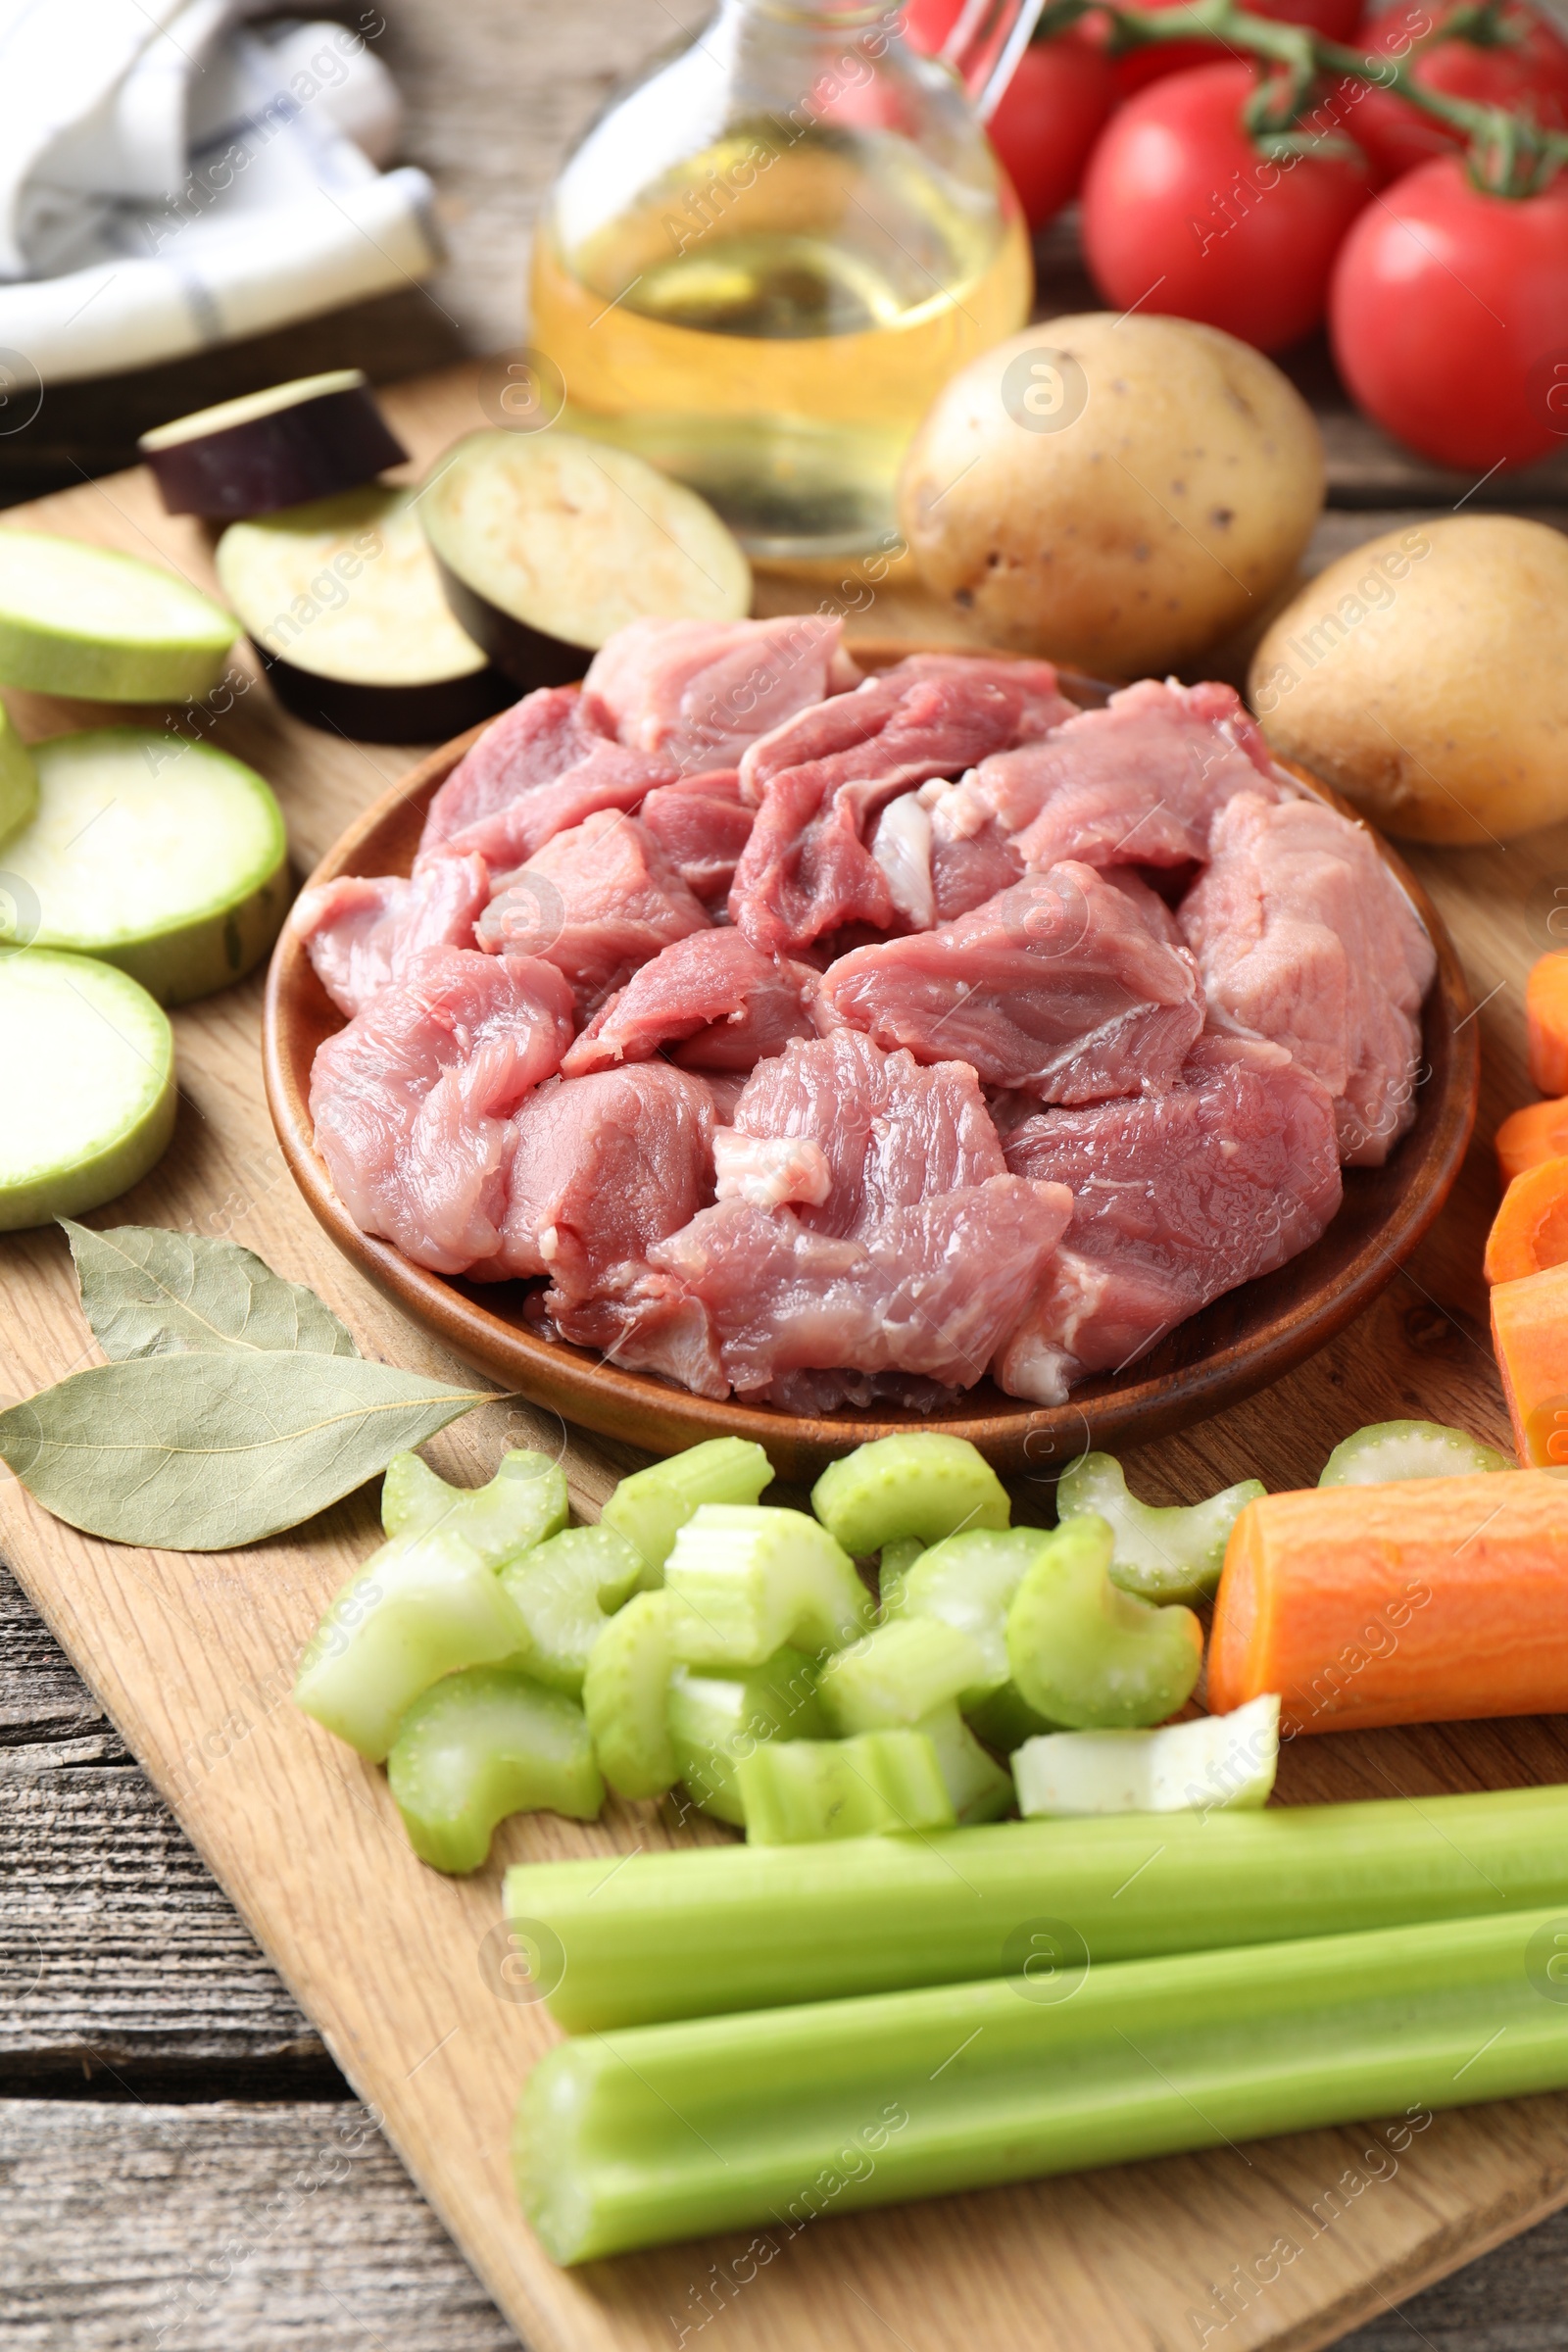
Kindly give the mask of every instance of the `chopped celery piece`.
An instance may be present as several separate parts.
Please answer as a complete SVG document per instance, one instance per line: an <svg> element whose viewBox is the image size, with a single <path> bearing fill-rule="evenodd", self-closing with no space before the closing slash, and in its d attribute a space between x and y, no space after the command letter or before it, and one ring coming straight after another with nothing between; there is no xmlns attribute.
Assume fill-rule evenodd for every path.
<svg viewBox="0 0 1568 2352"><path fill-rule="evenodd" d="M1087 1512L1058 1528L1019 1585L1008 1611L1006 1641L1012 1680L1026 1702L1069 1729L1108 1729L1157 1724L1176 1712L1192 1692L1202 1661L1201 1633L1196 1616L1180 1605L1156 1607L1117 1589L1108 1575L1114 1538L1106 1521Z"/></svg>
<svg viewBox="0 0 1568 2352"><path fill-rule="evenodd" d="M515 1662L520 1669L551 1687L578 1697L591 1651L610 1615L619 1608L637 1585L642 1567L638 1555L622 1538L602 1525L565 1530L532 1548L502 1571L502 1585L527 1631L527 1646Z"/></svg>
<svg viewBox="0 0 1568 2352"><path fill-rule="evenodd" d="M1011 1777L986 1751L962 1718L956 1703L950 1700L932 1710L911 1728L924 1733L932 1742L957 1824L964 1825L993 1821L1015 1807L1015 1788Z"/></svg>
<svg viewBox="0 0 1568 2352"><path fill-rule="evenodd" d="M597 1818L606 1794L582 1710L573 1701L515 1671L483 1666L451 1676L430 1689L409 1709L387 1760L390 1788L416 1855L437 1869L459 1875L476 1870L486 1861L497 1823L516 1812L549 1809L578 1820Z"/></svg>
<svg viewBox="0 0 1568 2352"><path fill-rule="evenodd" d="M440 1678L465 1668L503 1662L523 1647L524 1629L493 1571L467 1542L443 1525L437 1532L399 1536L384 1545L335 1597L308 1646L293 1690L296 1704L372 1762L386 1758L402 1718L416 1697Z"/></svg>
<svg viewBox="0 0 1568 2352"><path fill-rule="evenodd" d="M879 1615L884 1622L898 1613L904 1581L916 1560L921 1557L926 1547L918 1536L896 1540L882 1547L879 1558L878 1576Z"/></svg>
<svg viewBox="0 0 1568 2352"><path fill-rule="evenodd" d="M1129 1813L1207 1812L1218 1807L1262 1807L1272 1790L1278 1763L1280 1699L1267 1693L1226 1715L1198 1718L1157 1729L1060 1732L1029 1740L1011 1758L1020 1810L1026 1817Z"/></svg>
<svg viewBox="0 0 1568 2352"><path fill-rule="evenodd" d="M968 1441L932 1432L895 1436L865 1444L822 1472L812 1491L811 1503L819 1520L850 1554L866 1555L902 1539L917 1537L927 1544L966 1528L1006 1528L1011 1512L1006 1493L984 1456Z"/></svg>
<svg viewBox="0 0 1568 2352"><path fill-rule="evenodd" d="M964 1714L972 1729L988 1746L1008 1757L1028 1740L1061 1728L1029 1706L1010 1680L978 1702L964 1707Z"/></svg>
<svg viewBox="0 0 1568 2352"><path fill-rule="evenodd" d="M898 1614L933 1618L963 1632L978 1643L984 1655L986 1671L975 1696L1000 1686L1010 1676L1005 1634L1007 1609L1025 1573L1052 1544L1052 1531L1023 1527L1004 1532L977 1531L954 1537L928 1549L904 1579Z"/></svg>
<svg viewBox="0 0 1568 2352"><path fill-rule="evenodd" d="M388 1537L420 1535L441 1528L462 1537L493 1570L565 1527L569 1508L565 1478L559 1465L540 1452L518 1448L506 1453L495 1476L483 1488L456 1488L440 1478L416 1452L395 1455L384 1476L381 1504L383 1527Z"/></svg>
<svg viewBox="0 0 1568 2352"><path fill-rule="evenodd" d="M583 1682L582 1702L601 1771L612 1788L624 1797L657 1797L669 1789L680 1776L666 1722L666 1696L672 1663L665 1593L638 1592L605 1624L589 1658Z"/></svg>
<svg viewBox="0 0 1568 2352"><path fill-rule="evenodd" d="M1428 2117L1431 2110L1568 2086L1568 2006L1541 1991L1560 1909L1546 1909L1026 1975L573 2037L550 2049L522 2092L513 2143L517 2193L548 2253L565 2264L739 2228L802 2228L831 2198L835 2213L1385 2116ZM1025 1929L1050 1880L1013 1916ZM952 1836L1017 1839L1019 1828ZM885 1840L922 1855L919 1839Z"/></svg>
<svg viewBox="0 0 1568 2352"><path fill-rule="evenodd" d="M1217 1586L1230 1532L1245 1505L1266 1493L1260 1480L1242 1481L1194 1506L1153 1506L1130 1495L1121 1464L1110 1454L1090 1452L1063 1474L1056 1494L1061 1521L1086 1513L1095 1513L1109 1524L1115 1541L1109 1575L1125 1591L1157 1602L1190 1601L1212 1593Z"/></svg>
<svg viewBox="0 0 1568 2352"><path fill-rule="evenodd" d="M953 1826L955 1814L933 1742L922 1731L893 1730L867 1733L844 1740L779 1740L762 1743L737 1765L736 1781L746 1817L748 1841L761 1845L780 1845Z"/></svg>
<svg viewBox="0 0 1568 2352"><path fill-rule="evenodd" d="M603 1508L600 1522L623 1537L640 1556L644 1589L657 1590L679 1530L702 1504L755 1504L775 1474L761 1446L728 1437L702 1443L621 1480Z"/></svg>
<svg viewBox="0 0 1568 2352"><path fill-rule="evenodd" d="M1319 1487L1381 1484L1422 1478L1511 1471L1518 1466L1512 1458L1456 1428L1421 1420L1397 1420L1362 1427L1335 1447L1318 1481Z"/></svg>
<svg viewBox="0 0 1568 2352"><path fill-rule="evenodd" d="M759 1665L787 1643L817 1655L847 1646L872 1625L873 1607L849 1556L816 1521L800 1512L767 1507L704 1504L679 1531L665 1567L665 1587L670 1598L670 1633L675 1655L690 1664L732 1666Z"/></svg>
<svg viewBox="0 0 1568 2352"><path fill-rule="evenodd" d="M811 1740L825 1738L830 1730L816 1695L817 1665L802 1651L786 1646L761 1665L733 1676L677 1665L669 1681L667 1721L680 1778L701 1809L737 1826L745 1827L745 1811L735 1777L739 1763L760 1741L781 1738Z"/></svg>
<svg viewBox="0 0 1568 2352"><path fill-rule="evenodd" d="M895 1619L834 1656L823 1669L819 1688L822 1704L833 1729L841 1734L917 1724L930 1711L970 1691L981 1691L991 1686L987 1658L972 1636L932 1618L908 1616Z"/></svg>

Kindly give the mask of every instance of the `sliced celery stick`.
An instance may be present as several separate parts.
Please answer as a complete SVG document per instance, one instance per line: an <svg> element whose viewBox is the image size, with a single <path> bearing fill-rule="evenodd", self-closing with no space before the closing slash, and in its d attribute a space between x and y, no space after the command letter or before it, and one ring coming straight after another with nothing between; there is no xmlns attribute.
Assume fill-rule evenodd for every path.
<svg viewBox="0 0 1568 2352"><path fill-rule="evenodd" d="M1089 1453L1062 1475L1056 1492L1060 1520L1091 1512L1106 1520L1114 1535L1111 1580L1124 1590L1154 1601L1190 1601L1214 1592L1231 1530L1245 1505L1266 1493L1260 1480L1243 1481L1192 1506L1152 1506L1130 1495L1120 1463L1110 1454Z"/></svg>
<svg viewBox="0 0 1568 2352"><path fill-rule="evenodd" d="M656 1797L669 1789L680 1776L666 1722L666 1695L673 1659L669 1642L667 1598L662 1592L636 1593L605 1626L593 1647L584 1676L582 1700L600 1768L612 1788L624 1797Z"/></svg>
<svg viewBox="0 0 1568 2352"><path fill-rule="evenodd" d="M903 1585L909 1570L927 1548L918 1537L898 1539L882 1547L879 1559L878 1577L879 1616L884 1622L896 1615L900 1609Z"/></svg>
<svg viewBox="0 0 1568 2352"><path fill-rule="evenodd" d="M677 1665L669 1681L667 1722L681 1780L701 1809L737 1826L745 1827L745 1810L736 1782L737 1765L761 1740L781 1738L816 1740L828 1737L829 1727L816 1696L817 1665L805 1652L786 1646L761 1665L733 1676Z"/></svg>
<svg viewBox="0 0 1568 2352"><path fill-rule="evenodd" d="M963 1712L972 1729L989 1747L1008 1757L1028 1740L1045 1735L1060 1728L1027 1704L1011 1679L975 1704L965 1706Z"/></svg>
<svg viewBox="0 0 1568 2352"><path fill-rule="evenodd" d="M934 1746L927 1734L906 1729L866 1733L845 1740L781 1740L762 1743L737 1765L736 1782L745 1812L749 1843L780 1845L953 1826L956 1817Z"/></svg>
<svg viewBox="0 0 1568 2352"><path fill-rule="evenodd" d="M679 1531L702 1504L754 1504L775 1476L764 1450L754 1443L728 1438L705 1442L620 1480L604 1507L600 1521L628 1541L643 1562L643 1589L655 1590L662 1583L664 1566Z"/></svg>
<svg viewBox="0 0 1568 2352"><path fill-rule="evenodd" d="M665 1585L671 1600L670 1633L675 1655L688 1663L732 1666L760 1664L786 1642L816 1655L845 1647L872 1625L872 1603L847 1553L817 1522L800 1512L761 1506L704 1504L679 1531L665 1566Z"/></svg>
<svg viewBox="0 0 1568 2352"><path fill-rule="evenodd" d="M964 1528L1006 1528L1011 1515L1007 1494L984 1456L966 1440L922 1431L866 1443L820 1474L810 1497L817 1517L849 1553L864 1556L900 1539L915 1537L930 1544Z"/></svg>
<svg viewBox="0 0 1568 2352"><path fill-rule="evenodd" d="M592 1648L611 1615L622 1605L637 1585L642 1565L634 1549L612 1531L600 1525L565 1530L523 1553L501 1571L502 1585L527 1631L527 1647L516 1662L519 1669L552 1688L579 1696Z"/></svg>
<svg viewBox="0 0 1568 2352"><path fill-rule="evenodd" d="M1048 1547L1025 1574L1008 1610L1006 1640L1012 1678L1025 1701L1070 1729L1107 1729L1160 1723L1185 1702L1196 1683L1203 1655L1200 1628L1191 1611L1178 1605L1158 1608L1120 1591L1108 1578L1114 1539L1106 1521L1088 1513L1069 1520L1050 1538Z"/></svg>
<svg viewBox="0 0 1568 2352"><path fill-rule="evenodd" d="M840 1734L914 1725L934 1708L990 1686L988 1661L978 1642L968 1634L932 1618L905 1615L886 1624L831 1658L821 1673L820 1696L831 1727Z"/></svg>
<svg viewBox="0 0 1568 2352"><path fill-rule="evenodd" d="M564 1473L547 1455L527 1449L509 1450L492 1480L478 1489L456 1488L440 1478L416 1452L396 1455L384 1475L381 1519L387 1536L416 1535L443 1526L464 1538L493 1570L565 1527L569 1508Z"/></svg>
<svg viewBox="0 0 1568 2352"><path fill-rule="evenodd" d="M1514 1470L1518 1465L1508 1456L1456 1428L1421 1420L1397 1420L1362 1427L1335 1447L1318 1481L1319 1486L1390 1483L1425 1477L1445 1477Z"/></svg>
<svg viewBox="0 0 1568 2352"><path fill-rule="evenodd" d="M982 1746L961 1716L956 1703L949 1701L931 1711L912 1727L931 1739L957 1824L964 1825L989 1822L1014 1810L1015 1790L1011 1775L1000 1767Z"/></svg>
<svg viewBox="0 0 1568 2352"><path fill-rule="evenodd" d="M407 1712L388 1759L389 1785L415 1851L425 1862L447 1873L466 1874L483 1866L497 1823L514 1813L549 1809L575 1819L597 1818L606 1794L581 1708L517 1671L482 1666L448 1677L423 1693Z"/></svg>
<svg viewBox="0 0 1568 2352"><path fill-rule="evenodd" d="M294 1689L294 1703L371 1761L382 1761L393 1744L401 1719L419 1693L448 1673L513 1658L524 1644L525 1630L491 1568L467 1543L445 1525L434 1532L396 1537L382 1547L335 1597L307 1648Z"/></svg>
<svg viewBox="0 0 1568 2352"><path fill-rule="evenodd" d="M1048 1550L1053 1539L1050 1531L1024 1527L1004 1532L980 1531L960 1534L931 1547L907 1574L902 1587L899 1615L932 1617L968 1635L983 1651L986 1672L974 1695L978 1698L1009 1678L1005 1631L1007 1609L1026 1571Z"/></svg>
<svg viewBox="0 0 1568 2352"><path fill-rule="evenodd" d="M1158 1729L1060 1732L1027 1741L1011 1758L1020 1810L1026 1817L1191 1811L1205 1813L1218 1807L1262 1807L1273 1788L1278 1761L1280 1698L1267 1693L1229 1714L1195 1719Z"/></svg>

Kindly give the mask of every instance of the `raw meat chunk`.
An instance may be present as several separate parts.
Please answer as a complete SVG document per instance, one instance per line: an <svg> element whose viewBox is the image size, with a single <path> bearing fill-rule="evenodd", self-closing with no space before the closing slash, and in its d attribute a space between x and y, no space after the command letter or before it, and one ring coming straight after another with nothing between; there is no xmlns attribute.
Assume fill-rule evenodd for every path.
<svg viewBox="0 0 1568 2352"><path fill-rule="evenodd" d="M326 991L339 1009L352 1017L382 986L402 976L413 956L436 945L473 949L475 923L490 896L490 877L483 858L472 857L437 859L411 880L394 877L343 877L302 892L289 918Z"/></svg>
<svg viewBox="0 0 1568 2352"><path fill-rule="evenodd" d="M478 944L488 952L534 954L557 965L571 984L579 1019L586 1020L633 972L671 942L708 927L710 919L639 821L607 808L552 841L505 883L479 919Z"/></svg>
<svg viewBox="0 0 1568 2352"><path fill-rule="evenodd" d="M437 947L413 957L401 978L380 989L345 1028L321 1044L312 1068L311 1104L317 1143L341 1201L364 1232L384 1237L420 1264L453 1275L496 1254L506 1206L512 1117L530 1091L555 1072L571 1035L571 1000L562 973L541 960Z"/></svg>
<svg viewBox="0 0 1568 2352"><path fill-rule="evenodd" d="M1167 1330L1234 1287L1284 1263L1317 1239L1339 1207L1342 1194L1332 1102L1323 1086L1278 1047L1206 1036L1194 1048L1179 1088L1159 1096L1106 1102L1091 1108L1047 1110L1011 1131L1005 1145L1006 1163L1017 1174L1069 1187L1075 1203L1072 1221L1037 1306L1004 1348L996 1368L1000 1386L1043 1403L1060 1402L1072 1383L1093 1371L1116 1371L1150 1349Z"/></svg>
<svg viewBox="0 0 1568 2352"><path fill-rule="evenodd" d="M1178 909L1182 930L1197 960L1212 1029L1275 1041L1323 1083L1336 1102L1341 1157L1351 1165L1379 1165L1414 1117L1422 1002L1437 968L1434 948L1407 899L1361 827L1312 798L1271 802L1250 793L1234 797L1215 818L1209 844L1211 862Z"/></svg>
<svg viewBox="0 0 1568 2352"><path fill-rule="evenodd" d="M738 769L709 771L649 792L638 814L694 894L710 908L721 913L755 819L755 809L741 799Z"/></svg>
<svg viewBox="0 0 1568 2352"><path fill-rule="evenodd" d="M1026 1091L1047 1102L1082 1102L1173 1085L1203 1019L1192 962L1134 899L1083 864L1067 862L1024 879L972 912L935 930L858 950L831 966L821 982L824 1009L887 1048L908 1047L921 1061L952 1054L971 1064L988 1086Z"/></svg>
<svg viewBox="0 0 1568 2352"><path fill-rule="evenodd" d="M762 956L732 927L695 931L654 956L596 1014L568 1053L564 1067L567 1076L644 1059L673 1044L678 1063L703 1070L750 1070L760 1060L778 1054L791 1040L815 1035L811 1013L820 978L809 966Z"/></svg>
<svg viewBox="0 0 1568 2352"><path fill-rule="evenodd" d="M523 1104L514 1121L505 1218L496 1258L479 1271L485 1276L551 1276L554 1287L545 1302L559 1330L563 1313L644 1271L649 1246L686 1224L712 1193L713 1109L706 1088L661 1061L544 1085Z"/></svg>
<svg viewBox="0 0 1568 2352"><path fill-rule="evenodd" d="M823 1205L833 1189L833 1172L822 1146L809 1137L756 1138L729 1127L717 1131L714 1152L716 1200L736 1200L766 1207L798 1203Z"/></svg>
<svg viewBox="0 0 1568 2352"><path fill-rule="evenodd" d="M733 921L765 952L788 952L858 920L885 930L900 922L900 906L887 870L866 845L871 822L889 802L931 777L956 774L996 749L1035 737L1071 708L1055 691L1055 672L1049 663L1007 663L967 657L916 657L794 719L751 747L741 761L742 791L760 802L757 819L736 870L728 907Z"/></svg>
<svg viewBox="0 0 1568 2352"><path fill-rule="evenodd" d="M736 760L752 742L806 709L858 682L859 671L841 647L843 621L837 616L795 614L770 619L730 622L644 618L623 626L593 660L583 689L607 714L620 743L669 761L683 771L716 768Z"/></svg>
<svg viewBox="0 0 1568 2352"><path fill-rule="evenodd" d="M652 788L671 782L669 766L612 742L598 740L573 764L555 777L530 786L503 806L439 842L431 841L429 820L419 854L419 864L433 857L479 853L494 870L502 873L522 864L560 835L578 827L599 811L612 818L635 810Z"/></svg>

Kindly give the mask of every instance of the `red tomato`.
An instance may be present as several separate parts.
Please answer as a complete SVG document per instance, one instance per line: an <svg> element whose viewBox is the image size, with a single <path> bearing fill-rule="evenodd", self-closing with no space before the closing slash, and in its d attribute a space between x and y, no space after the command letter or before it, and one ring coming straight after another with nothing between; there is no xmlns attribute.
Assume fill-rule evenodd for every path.
<svg viewBox="0 0 1568 2352"><path fill-rule="evenodd" d="M1415 79L1436 92L1530 114L1545 126L1568 127L1568 44L1527 6L1504 0L1500 18L1501 42L1484 47L1459 36L1423 51L1413 67ZM1394 94L1347 82L1343 89L1348 126L1384 177L1395 177L1462 144L1457 134ZM1429 10L1413 0L1374 17L1361 36L1369 55L1406 55L1411 45L1453 10Z"/></svg>
<svg viewBox="0 0 1568 2352"><path fill-rule="evenodd" d="M1219 60L1228 53L1220 43L1198 41L1178 41L1129 52L1112 65L1119 91L1125 96L1173 74ZM1361 15L1361 0L1247 0L1251 12L1281 22L1302 24L1339 42L1352 39ZM1178 5L1182 0L1142 0L1151 9Z"/></svg>
<svg viewBox="0 0 1568 2352"><path fill-rule="evenodd" d="M1519 200L1490 195L1474 187L1461 157L1445 157L1403 176L1351 227L1334 272L1330 310L1332 343L1342 375L1358 404L1391 433L1438 463L1475 471L1530 462L1568 438L1568 173L1540 195Z"/></svg>
<svg viewBox="0 0 1568 2352"><path fill-rule="evenodd" d="M1025 50L988 126L993 148L1010 176L1031 228L1040 227L1077 194L1091 149L1117 99L1113 71L1097 46L1074 32L1047 43L1033 43ZM924 54L936 54L957 17L962 0L907 0L903 27L906 40Z"/></svg>
<svg viewBox="0 0 1568 2352"><path fill-rule="evenodd" d="M1254 84L1254 70L1246 62L1225 62L1160 80L1124 105L1106 127L1091 159L1083 198L1083 242L1093 276L1105 299L1118 308L1142 307L1209 323L1270 352L1298 340L1321 319L1334 254L1370 192L1371 174L1363 162L1330 156L1276 165L1256 150L1241 126L1242 106Z"/></svg>

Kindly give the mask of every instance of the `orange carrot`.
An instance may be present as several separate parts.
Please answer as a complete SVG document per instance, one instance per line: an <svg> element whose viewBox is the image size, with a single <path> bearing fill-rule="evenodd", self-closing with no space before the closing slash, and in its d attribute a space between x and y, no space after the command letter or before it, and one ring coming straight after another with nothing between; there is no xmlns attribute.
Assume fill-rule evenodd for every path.
<svg viewBox="0 0 1568 2352"><path fill-rule="evenodd" d="M1297 1733L1568 1710L1568 1481L1540 1470L1281 1493L1249 1503L1232 1530L1220 1582L1208 1666L1207 1704L1218 1714L1270 1691L1282 1697L1282 1725Z"/></svg>
<svg viewBox="0 0 1568 2352"><path fill-rule="evenodd" d="M1516 1177L1509 1185L1488 1238L1484 1268L1486 1280L1493 1285L1523 1279L1568 1260L1568 1156L1544 1160Z"/></svg>
<svg viewBox="0 0 1568 2352"><path fill-rule="evenodd" d="M1491 1296L1494 1346L1511 1419L1518 1459L1527 1466L1568 1466L1568 1264L1560 1264L1521 1279L1494 1284Z"/></svg>
<svg viewBox="0 0 1568 2352"><path fill-rule="evenodd" d="M1530 1076L1544 1095L1558 1096L1568 1094L1568 954L1552 954L1539 958L1528 976L1526 1004Z"/></svg>
<svg viewBox="0 0 1568 2352"><path fill-rule="evenodd" d="M1497 1131L1494 1141L1502 1179L1505 1186L1529 1168L1548 1159L1568 1155L1568 1097L1528 1105L1507 1117Z"/></svg>

